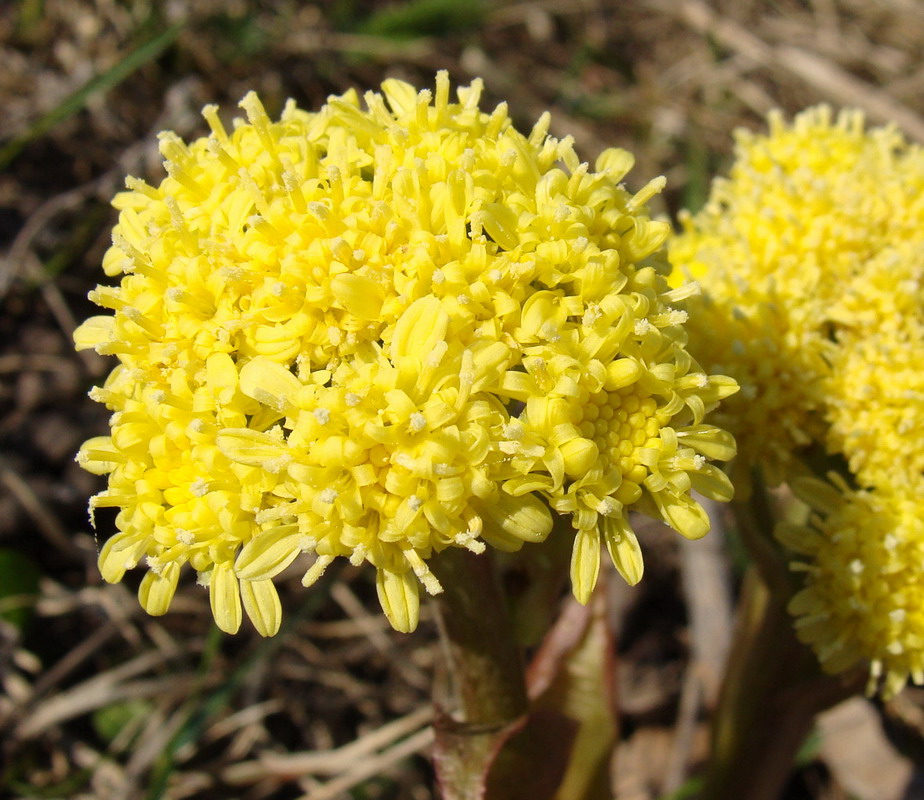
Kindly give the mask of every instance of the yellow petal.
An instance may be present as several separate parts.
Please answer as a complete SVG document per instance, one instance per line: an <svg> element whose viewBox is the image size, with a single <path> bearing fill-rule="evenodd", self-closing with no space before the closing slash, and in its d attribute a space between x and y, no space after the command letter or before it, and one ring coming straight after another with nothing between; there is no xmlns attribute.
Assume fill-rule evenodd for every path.
<svg viewBox="0 0 924 800"><path fill-rule="evenodd" d="M731 377L722 375L713 375L709 377L709 391L708 396L710 400L719 401L737 393L741 388L735 379Z"/></svg>
<svg viewBox="0 0 924 800"><path fill-rule="evenodd" d="M240 597L239 583L231 563L223 562L215 565L209 583L210 602L213 615L217 625L222 631L231 634L238 633L242 620L242 609Z"/></svg>
<svg viewBox="0 0 924 800"><path fill-rule="evenodd" d="M476 377L471 389L473 394L483 391L492 391L502 378L507 367L511 360L511 352L509 346L502 342L494 342L487 345L480 344L472 348L473 362Z"/></svg>
<svg viewBox="0 0 924 800"><path fill-rule="evenodd" d="M259 402L272 408L281 413L285 413L294 403L295 398L302 388L302 384L294 374L281 364L263 356L257 356L243 366L240 372L240 389L246 395Z"/></svg>
<svg viewBox="0 0 924 800"><path fill-rule="evenodd" d="M213 391L221 403L229 403L232 399L238 383L238 372L234 360L226 353L213 353L207 358L206 365L207 386Z"/></svg>
<svg viewBox="0 0 924 800"><path fill-rule="evenodd" d="M306 572L302 579L302 585L307 588L311 586L321 578L329 565L333 562L335 556L327 555L320 555Z"/></svg>
<svg viewBox="0 0 924 800"><path fill-rule="evenodd" d="M666 178L662 175L651 180L631 198L631 208L637 209L645 205L654 196L662 192L666 184Z"/></svg>
<svg viewBox="0 0 924 800"><path fill-rule="evenodd" d="M90 438L82 445L76 459L82 468L93 474L100 475L111 473L117 466L119 462L123 462L126 458L114 447L110 435Z"/></svg>
<svg viewBox="0 0 924 800"><path fill-rule="evenodd" d="M357 467L364 462L368 454L367 450L353 439L345 436L334 435L312 443L312 457L320 466Z"/></svg>
<svg viewBox="0 0 924 800"><path fill-rule="evenodd" d="M266 462L275 459L284 459L289 457L284 443L267 433L246 428L228 428L221 431L217 437L217 444L222 453L232 461L249 466L265 466Z"/></svg>
<svg viewBox="0 0 924 800"><path fill-rule="evenodd" d="M671 231L670 226L667 222L661 221L647 220L636 218L634 227L623 239L626 255L631 261L636 262L640 261L660 248L667 239Z"/></svg>
<svg viewBox="0 0 924 800"><path fill-rule="evenodd" d="M552 519L549 510L540 499L532 495L514 497L501 490L492 501L477 505L479 513L485 521L482 536L486 542L499 549L508 552L518 550L524 542L541 542L547 537L552 527Z"/></svg>
<svg viewBox="0 0 924 800"><path fill-rule="evenodd" d="M392 627L399 632L410 633L416 629L419 619L419 590L418 583L412 571L407 571L399 574L383 569L378 569L376 583L379 602Z"/></svg>
<svg viewBox="0 0 924 800"><path fill-rule="evenodd" d="M677 431L677 435L683 446L691 447L699 453L712 460L727 461L734 457L736 453L736 444L733 436L725 430L708 426L697 426L690 429Z"/></svg>
<svg viewBox="0 0 924 800"><path fill-rule="evenodd" d="M690 479L692 488L707 498L720 502L730 502L734 495L734 488L728 477L724 472L713 465L706 464L697 471L691 471L687 473Z"/></svg>
<svg viewBox="0 0 924 800"><path fill-rule="evenodd" d="M620 148L610 148L603 151L598 157L595 163L595 169L599 172L606 172L611 179L617 182L622 180L625 176L633 167L635 163L635 157L629 152Z"/></svg>
<svg viewBox="0 0 924 800"><path fill-rule="evenodd" d="M176 589L180 572L180 566L175 562L169 562L164 565L159 573L150 570L142 580L138 592L139 600L143 608L152 616L160 616L165 614L168 610Z"/></svg>
<svg viewBox="0 0 924 800"><path fill-rule="evenodd" d="M642 368L639 362L631 358L618 358L607 365L606 371L607 375L604 387L607 391L613 391L630 385L638 380L642 373Z"/></svg>
<svg viewBox="0 0 924 800"><path fill-rule="evenodd" d="M369 320L378 320L385 297L384 287L377 282L367 277L351 273L339 273L332 278L330 284L331 291L338 302L352 315L360 319Z"/></svg>
<svg viewBox="0 0 924 800"><path fill-rule="evenodd" d="M278 595L272 580L240 581L240 590L244 608L249 618L260 635L265 637L274 636L278 631L281 623L282 611Z"/></svg>
<svg viewBox="0 0 924 800"><path fill-rule="evenodd" d="M796 593L789 602L787 606L789 613L797 617L805 615L816 614L824 607L813 588L806 588Z"/></svg>
<svg viewBox="0 0 924 800"><path fill-rule="evenodd" d="M302 553L301 542L304 537L299 531L297 525L284 525L260 533L244 546L235 563L234 570L239 579L251 581L268 579L274 577L287 567Z"/></svg>
<svg viewBox="0 0 924 800"><path fill-rule="evenodd" d="M620 514L603 518L603 533L607 549L614 564L620 574L629 585L635 585L641 580L644 566L642 552L636 537L624 516Z"/></svg>
<svg viewBox="0 0 924 800"><path fill-rule="evenodd" d="M518 215L509 207L496 203L487 203L475 217L483 226L485 230L499 247L503 250L508 251L514 250L519 244L519 239L517 231L518 225Z"/></svg>
<svg viewBox="0 0 924 800"><path fill-rule="evenodd" d="M710 529L710 522L708 516L702 507L688 496L684 495L675 495L662 492L652 496L665 522L686 538L691 539L698 539L705 535Z"/></svg>
<svg viewBox="0 0 924 800"><path fill-rule="evenodd" d="M418 93L414 86L406 82L391 78L382 82L381 86L383 93L396 116L408 113L416 107Z"/></svg>
<svg viewBox="0 0 924 800"><path fill-rule="evenodd" d="M577 600L583 604L587 603L596 584L599 572L601 551L600 542L600 536L596 528L591 528L577 531L573 547L570 571L573 593Z"/></svg>
<svg viewBox="0 0 924 800"><path fill-rule="evenodd" d="M407 356L412 356L422 362L435 348L438 342L445 340L450 318L443 309L438 298L432 295L428 295L417 300L406 309L396 323L391 344L392 359L396 359Z"/></svg>
<svg viewBox="0 0 924 800"><path fill-rule="evenodd" d="M787 548L797 553L813 556L824 543L824 539L815 532L806 526L783 521L776 524L773 532L775 538Z"/></svg>
<svg viewBox="0 0 924 800"><path fill-rule="evenodd" d="M126 549L133 549L125 547L127 534L121 533L112 537L105 542L100 552L98 559L99 569L104 580L109 583L117 583L121 581L132 560L131 553L126 553Z"/></svg>
<svg viewBox="0 0 924 800"><path fill-rule="evenodd" d="M535 381L528 373L508 371L503 374L500 387L504 394L518 400L525 401L536 391Z"/></svg>
<svg viewBox="0 0 924 800"><path fill-rule="evenodd" d="M827 516L840 508L844 503L844 496L836 487L826 481L811 477L795 478L791 483L792 490L797 497L813 509Z"/></svg>
<svg viewBox="0 0 924 800"><path fill-rule="evenodd" d="M94 349L101 345L112 341L114 328L114 316L95 316L89 318L75 330L74 335L76 350Z"/></svg>
<svg viewBox="0 0 924 800"><path fill-rule="evenodd" d="M521 325L524 337L537 337L549 323L557 324L557 316L555 303L556 295L548 291L538 291L528 297L524 303L521 315Z"/></svg>
<svg viewBox="0 0 924 800"><path fill-rule="evenodd" d="M577 437L561 445L560 451L564 460L565 471L572 477L579 477L585 475L595 464L599 455L598 447L593 441L582 437Z"/></svg>

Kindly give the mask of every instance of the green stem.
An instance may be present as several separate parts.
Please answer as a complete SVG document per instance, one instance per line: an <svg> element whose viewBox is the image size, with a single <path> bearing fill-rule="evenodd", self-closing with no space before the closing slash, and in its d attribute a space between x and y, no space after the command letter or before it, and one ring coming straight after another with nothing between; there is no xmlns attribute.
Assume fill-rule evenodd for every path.
<svg viewBox="0 0 924 800"><path fill-rule="evenodd" d="M444 799L474 798L483 796L486 775L496 752L512 730L525 719L528 704L522 655L509 616L506 599L499 583L490 552L478 555L456 548L449 548L430 560L430 566L445 590L435 600L446 670L438 679L434 693L439 713L436 721L437 737L434 759Z"/></svg>
<svg viewBox="0 0 924 800"><path fill-rule="evenodd" d="M763 582L777 598L784 598L784 604L797 588L790 570L787 557L774 537L774 529L777 517L768 490L759 474L755 473L752 479L750 496L747 502L732 502L732 508L738 532Z"/></svg>
<svg viewBox="0 0 924 800"><path fill-rule="evenodd" d="M527 647L539 644L555 623L560 611L560 600L563 590L569 582L570 563L575 533L569 516L554 514L552 531L541 547L525 549L506 557L499 563L508 569L504 574L514 579L506 586L512 624L519 643Z"/></svg>
<svg viewBox="0 0 924 800"><path fill-rule="evenodd" d="M713 727L712 752L701 795L702 800L777 800L791 772L798 752L812 729L816 715L862 690L862 675L835 676L823 673L813 652L796 638L791 618L785 607L787 596L782 597L770 591L756 569L752 568L746 576L742 593L738 624Z"/></svg>
<svg viewBox="0 0 924 800"><path fill-rule="evenodd" d="M746 797L750 800L776 800L785 786L799 750L812 729L816 715L863 689L862 675L831 676L823 672L812 649L797 639L787 605L798 586L788 565L787 555L774 539L773 530L778 514L759 475L754 476L749 502L734 505L738 531L754 563L745 576L739 607L739 616L712 732L712 753L701 796L702 800L729 800Z"/></svg>
<svg viewBox="0 0 924 800"><path fill-rule="evenodd" d="M447 663L452 712L459 722L482 728L501 727L519 718L526 711L527 701L522 657L510 623L506 601L496 575L490 552L479 555L457 548L449 548L431 561L433 570L445 589L436 599L439 628Z"/></svg>

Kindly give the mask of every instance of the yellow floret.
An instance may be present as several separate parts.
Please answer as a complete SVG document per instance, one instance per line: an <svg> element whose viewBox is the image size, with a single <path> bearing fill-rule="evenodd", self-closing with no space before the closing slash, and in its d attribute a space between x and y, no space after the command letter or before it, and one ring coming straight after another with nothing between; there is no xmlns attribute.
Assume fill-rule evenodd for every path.
<svg viewBox="0 0 924 800"><path fill-rule="evenodd" d="M847 110L836 117L824 106L803 111L790 125L773 113L767 136L738 131L735 161L728 178L716 180L708 204L697 214L684 220L684 233L670 244L676 282L687 276L703 285L703 298L691 301L690 350L708 369L732 375L743 389L714 418L737 436L744 466L760 463L775 484L799 469L792 454L814 443L826 446L827 424L837 380L832 367L846 336L862 337L890 323L898 284L920 288L920 253L924 238L924 156L892 127L865 130L861 113ZM887 265L901 274L900 280L882 281ZM847 447L843 434L837 447Z"/></svg>
<svg viewBox="0 0 924 800"><path fill-rule="evenodd" d="M288 105L275 122L252 93L241 102L247 117L226 130L213 106L203 110L212 133L187 145L169 132L160 138L168 176L156 187L131 178L114 203L121 213L103 269L121 282L91 295L114 315L90 318L76 333L77 346L117 356L121 363L94 396L113 411L111 435L88 441L79 458L86 469L109 476L109 486L91 505L119 507L117 535L102 549L100 567L110 582L142 563L149 569L139 597L150 613L165 613L185 563L209 586L213 613L221 629L235 631L245 613L264 636L278 630L281 607L272 580L305 553L308 586L338 557L375 565L381 606L396 629L417 626L419 584L432 594L442 589L425 562L446 547L515 549L548 536L553 510L572 514L577 534L575 592L585 600L596 577L592 550L603 537L623 574L633 582L641 576L641 560L625 513L644 507L692 537L705 532L705 519L688 491L728 497L728 484L705 459L728 459L734 451L730 436L702 422L703 413L736 388L731 380L703 372L686 352L680 303L690 292L668 288L662 272L667 224L651 220L644 203L664 185L658 178L633 196L619 183L633 163L625 151L605 151L593 171L576 157L571 140L550 138L546 114L526 137L513 127L503 104L489 114L479 109L480 81L450 97L448 77L440 72L433 92L386 80L380 93L334 97L316 114ZM594 424L577 412L597 408Z"/></svg>
<svg viewBox="0 0 924 800"><path fill-rule="evenodd" d="M805 572L806 586L790 601L790 611L797 617L796 628L801 639L813 646L823 667L837 673L859 662L870 665L870 692L880 685L886 697L899 692L910 678L917 683L924 682L924 524L920 512L920 486L910 491L903 487L875 491L852 490L835 478L835 486L807 478L795 484L800 496L813 507L815 513L807 526L780 526L777 536L797 554L792 568Z"/></svg>
<svg viewBox="0 0 924 800"><path fill-rule="evenodd" d="M685 231L670 246L678 283L682 274L700 281L704 295L689 302L691 351L708 369L729 373L743 388L713 418L738 436L744 470L759 465L773 484L788 480L818 512L808 526L780 528L781 539L802 556L795 567L805 573L805 587L790 604L802 638L814 647L823 666L836 672L860 661L870 662L873 679L883 678L886 693L897 691L909 678L924 680L924 619L920 614L922 526L920 497L924 496L924 384L919 362L924 343L924 153L890 127L866 130L861 113L847 110L834 118L826 107L807 110L787 125L778 114L771 116L769 135L739 133L735 163L728 178L716 181L708 206L685 222ZM820 460L846 464L836 489L819 480L802 477Z"/></svg>

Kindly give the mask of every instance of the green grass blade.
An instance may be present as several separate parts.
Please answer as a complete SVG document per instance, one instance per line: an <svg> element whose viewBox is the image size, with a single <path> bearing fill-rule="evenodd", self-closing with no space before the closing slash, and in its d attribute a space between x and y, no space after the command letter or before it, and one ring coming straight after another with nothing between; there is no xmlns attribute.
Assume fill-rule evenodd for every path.
<svg viewBox="0 0 924 800"><path fill-rule="evenodd" d="M426 36L443 36L476 27L482 23L488 11L487 5L481 0L471 0L462 4L454 0L411 0L403 4L382 9L376 12L358 26L358 32L368 35L387 38L404 39Z"/></svg>
<svg viewBox="0 0 924 800"><path fill-rule="evenodd" d="M72 94L56 107L40 117L27 130L4 145L0 151L0 171L4 170L20 153L27 144L44 135L60 123L84 108L91 97L97 94L106 92L119 84L145 64L154 59L174 41L183 27L183 23L176 23L127 54L123 59L108 70L94 77Z"/></svg>
<svg viewBox="0 0 924 800"><path fill-rule="evenodd" d="M690 800L698 796L703 787L703 780L701 776L697 776L688 779L676 790L667 795L662 796L659 800Z"/></svg>

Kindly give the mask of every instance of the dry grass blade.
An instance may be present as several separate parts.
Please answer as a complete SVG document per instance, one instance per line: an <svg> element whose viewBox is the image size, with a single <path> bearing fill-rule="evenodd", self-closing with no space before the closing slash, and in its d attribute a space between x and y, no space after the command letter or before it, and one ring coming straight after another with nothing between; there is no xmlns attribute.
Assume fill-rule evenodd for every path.
<svg viewBox="0 0 924 800"><path fill-rule="evenodd" d="M0 297L5 295L10 285L25 267L27 254L34 239L45 226L58 214L82 206L95 191L100 181L95 181L60 194L47 201L34 212L22 227L10 247L8 253L0 262Z"/></svg>
<svg viewBox="0 0 924 800"><path fill-rule="evenodd" d="M0 357L0 374L16 374L30 370L52 372L69 371L74 367L70 357L33 354L28 355L13 354Z"/></svg>
<svg viewBox="0 0 924 800"><path fill-rule="evenodd" d="M203 736L203 741L213 741L231 735L241 729L255 724L267 716L278 712L284 709L284 704L282 700L273 699L250 705L220 720L206 730Z"/></svg>
<svg viewBox="0 0 924 800"><path fill-rule="evenodd" d="M789 46L776 47L776 56L780 64L785 66L793 73L803 78L840 105L860 107L874 120L880 123L891 123L896 125L912 138L924 143L924 118L880 89L854 77L829 60L803 49Z"/></svg>
<svg viewBox="0 0 924 800"><path fill-rule="evenodd" d="M178 691L176 677L170 677L116 684L96 682L88 682L68 692L56 695L53 699L40 704L16 730L15 735L22 739L32 738L66 721L100 708L130 699L155 697Z"/></svg>
<svg viewBox="0 0 924 800"><path fill-rule="evenodd" d="M326 784L302 796L298 800L333 800L370 778L379 775L387 775L392 768L409 757L423 751L432 745L434 738L434 731L429 727L360 764L354 766Z"/></svg>
<svg viewBox="0 0 924 800"><path fill-rule="evenodd" d="M381 617L377 614L371 614L350 589L344 584L334 584L331 589L331 595L356 624L358 634L366 636L376 649L385 656L392 657L395 653L394 640L387 633ZM408 663L398 660L395 664L409 684L424 687L428 684L428 678L412 663Z"/></svg>
<svg viewBox="0 0 924 800"><path fill-rule="evenodd" d="M119 632L119 627L115 623L110 622L99 629L72 649L54 665L43 672L40 678L34 685L32 696L33 700L52 690L82 663L93 656L104 645Z"/></svg>
<svg viewBox="0 0 924 800"><path fill-rule="evenodd" d="M729 652L734 622L731 577L725 547L725 531L721 505L702 497L700 501L711 518L710 534L701 541L679 540L683 592L689 617L691 658L685 675L678 708L674 739L662 787L664 793L673 793L679 790L687 777L700 709L713 710L716 706Z"/></svg>
<svg viewBox="0 0 924 800"><path fill-rule="evenodd" d="M188 721L188 714L184 708L173 708L162 702L150 716L131 749L130 756L125 768L126 790L137 789L144 776L150 772L152 767L167 749L169 744ZM125 800L133 800L134 795L125 790Z"/></svg>
<svg viewBox="0 0 924 800"><path fill-rule="evenodd" d="M52 513L48 509L37 496L30 485L0 457L0 481L24 508L34 522L37 530L43 535L51 546L70 559L74 557L74 549L73 542L59 519Z"/></svg>
<svg viewBox="0 0 924 800"><path fill-rule="evenodd" d="M765 67L782 70L805 81L829 101L863 109L876 122L897 124L912 138L924 142L924 118L877 86L872 85L852 75L824 56L790 45L771 45L730 18L721 16L706 3L699 0L684 0L678 4L656 0L647 0L649 5L664 13L673 15L702 35L712 37L723 46Z"/></svg>
<svg viewBox="0 0 924 800"><path fill-rule="evenodd" d="M716 502L703 499L702 503L709 513L712 524L710 535L697 542L682 539L679 543L683 573L682 585L690 619L691 649L693 668L703 689L703 701L711 709L716 703L729 651L734 623L733 601L730 570L725 549L724 525L722 519L722 508Z"/></svg>
<svg viewBox="0 0 924 800"><path fill-rule="evenodd" d="M169 677L144 681L128 682L128 679L165 664L164 653L154 651L146 653L36 704L28 709L28 713L15 728L16 736L23 738L34 737L54 726L87 712L121 700L138 697L148 697L177 690L177 679ZM173 655L179 655L182 651L177 650Z"/></svg>
<svg viewBox="0 0 924 800"><path fill-rule="evenodd" d="M267 777L282 779L292 779L307 775L334 775L347 772L358 762L371 756L431 722L433 709L428 705L366 734L353 742L335 750L319 752L295 753L285 755L267 754L255 761L232 765L224 771L223 778L231 785L251 784Z"/></svg>
<svg viewBox="0 0 924 800"><path fill-rule="evenodd" d="M884 736L879 715L866 698L854 697L819 716L818 725L822 749L831 767L840 777L851 796L859 800L912 800L913 794L908 789L914 770L913 761L897 752Z"/></svg>

